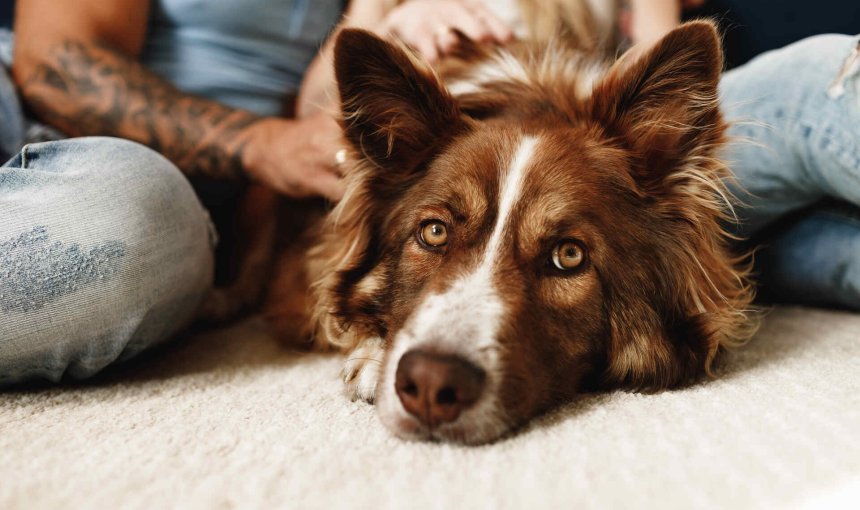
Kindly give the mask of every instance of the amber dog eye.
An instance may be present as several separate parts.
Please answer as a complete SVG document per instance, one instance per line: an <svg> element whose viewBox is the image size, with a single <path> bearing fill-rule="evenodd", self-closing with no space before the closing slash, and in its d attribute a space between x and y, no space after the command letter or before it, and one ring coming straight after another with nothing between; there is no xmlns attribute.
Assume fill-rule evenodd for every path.
<svg viewBox="0 0 860 510"><path fill-rule="evenodd" d="M446 224L438 220L431 220L422 226L419 232L420 239L422 243L430 247L440 247L445 245L448 240L448 230Z"/></svg>
<svg viewBox="0 0 860 510"><path fill-rule="evenodd" d="M573 270L580 267L585 261L585 253L583 247L575 241L568 240L563 241L556 245L552 252L551 257L553 264L557 269L565 271Z"/></svg>

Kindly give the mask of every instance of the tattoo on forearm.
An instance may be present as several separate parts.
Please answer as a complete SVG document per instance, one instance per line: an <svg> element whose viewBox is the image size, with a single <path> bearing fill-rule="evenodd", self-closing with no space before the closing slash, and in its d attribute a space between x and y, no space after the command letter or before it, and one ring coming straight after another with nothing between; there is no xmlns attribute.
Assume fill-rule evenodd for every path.
<svg viewBox="0 0 860 510"><path fill-rule="evenodd" d="M249 112L228 107L213 101L183 93L126 55L100 45L88 44L70 40L63 43L27 79L23 88L28 107L41 119L72 136L102 135L117 136L138 141L162 153L187 174L224 178L242 176L241 156L244 145L242 131L260 118Z"/></svg>

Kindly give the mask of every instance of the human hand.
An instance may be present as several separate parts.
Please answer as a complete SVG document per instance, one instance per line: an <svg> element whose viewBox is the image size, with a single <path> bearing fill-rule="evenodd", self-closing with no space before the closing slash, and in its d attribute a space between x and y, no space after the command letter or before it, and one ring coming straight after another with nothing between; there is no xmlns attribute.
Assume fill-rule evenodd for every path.
<svg viewBox="0 0 860 510"><path fill-rule="evenodd" d="M301 198L320 195L336 202L342 197L344 190L342 177L338 173L336 157L341 144L341 128L331 116L322 111L299 120L275 118L268 118L258 121L247 128L245 149L242 153L243 166L251 178L282 194L295 198Z"/></svg>
<svg viewBox="0 0 860 510"><path fill-rule="evenodd" d="M630 60L635 60L643 54L666 34L680 25L684 9L698 8L705 4L707 0L629 0L628 9L622 11L620 22L622 32L628 36L634 44L627 55Z"/></svg>
<svg viewBox="0 0 860 510"><path fill-rule="evenodd" d="M459 41L453 30L458 30L474 41L502 44L509 42L513 36L511 29L490 11L481 0L407 0L387 14L377 32L383 36L395 36L417 51L430 63L434 63L455 49Z"/></svg>

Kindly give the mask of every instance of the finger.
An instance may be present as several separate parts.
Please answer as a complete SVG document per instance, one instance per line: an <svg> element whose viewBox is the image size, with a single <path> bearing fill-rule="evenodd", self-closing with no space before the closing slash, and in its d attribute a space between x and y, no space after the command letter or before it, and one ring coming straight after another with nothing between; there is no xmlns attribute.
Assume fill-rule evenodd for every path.
<svg viewBox="0 0 860 510"><path fill-rule="evenodd" d="M386 39L392 42L401 42L405 44L409 44L406 39L400 30L397 25L392 25L387 28L385 34L385 39Z"/></svg>
<svg viewBox="0 0 860 510"><path fill-rule="evenodd" d="M492 35L495 42L502 44L509 42L513 37L513 33L512 29L481 2L472 2L466 6L479 18Z"/></svg>
<svg viewBox="0 0 860 510"><path fill-rule="evenodd" d="M486 42L492 40L493 35L489 28L467 7L462 6L464 12L453 18L457 21L452 22L452 27L458 29L471 39L475 41Z"/></svg>
<svg viewBox="0 0 860 510"><path fill-rule="evenodd" d="M449 27L444 27L444 29L438 32L436 38L436 45L443 56L449 53L457 46L459 39Z"/></svg>
<svg viewBox="0 0 860 510"><path fill-rule="evenodd" d="M389 32L389 40L403 44L414 52L424 57L428 62L433 63L438 59L438 52L435 45L434 34L428 27L423 27L422 29L410 31L401 26L393 26Z"/></svg>
<svg viewBox="0 0 860 510"><path fill-rule="evenodd" d="M415 42L414 47L430 64L435 63L439 57L439 53L437 49L435 36L432 32L428 34L422 34Z"/></svg>
<svg viewBox="0 0 860 510"><path fill-rule="evenodd" d="M339 201L343 196L345 189L345 184L343 179L326 169L327 170L319 170L308 184L308 187L316 193L334 202Z"/></svg>
<svg viewBox="0 0 860 510"><path fill-rule="evenodd" d="M395 29L393 25L390 20L390 17L385 17L376 27L373 31L383 38L388 39L395 35L394 33Z"/></svg>

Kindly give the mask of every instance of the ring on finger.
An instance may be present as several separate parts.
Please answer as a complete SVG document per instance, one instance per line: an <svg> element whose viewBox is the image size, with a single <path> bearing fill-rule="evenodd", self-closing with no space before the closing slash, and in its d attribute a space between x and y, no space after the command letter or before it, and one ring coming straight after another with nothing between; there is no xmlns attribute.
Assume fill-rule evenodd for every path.
<svg viewBox="0 0 860 510"><path fill-rule="evenodd" d="M339 168L343 166L346 162L347 156L347 150L344 148L337 150L334 157L335 163L335 167Z"/></svg>

